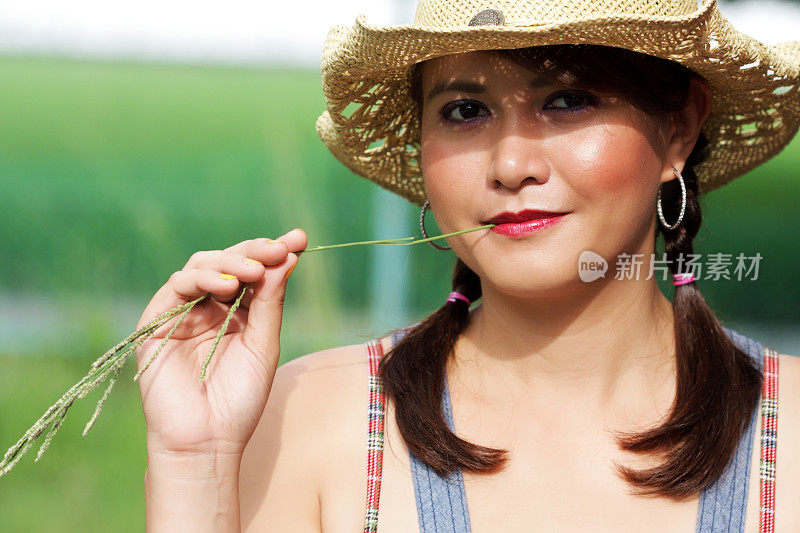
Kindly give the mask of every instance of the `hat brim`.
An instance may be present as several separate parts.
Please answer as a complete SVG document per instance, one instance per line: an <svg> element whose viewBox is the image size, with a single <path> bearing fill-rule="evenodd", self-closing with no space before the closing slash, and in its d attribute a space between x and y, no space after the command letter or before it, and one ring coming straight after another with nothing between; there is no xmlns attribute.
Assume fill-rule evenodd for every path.
<svg viewBox="0 0 800 533"><path fill-rule="evenodd" d="M328 109L317 120L317 133L332 153L350 170L421 206L426 197L419 165L419 127L409 89L412 67L418 63L439 56L478 50L510 49L553 44L592 44L618 47L675 61L703 76L709 82L711 111L702 129L709 141L709 157L696 167L700 194L716 189L773 157L787 145L800 126L800 40L767 46L736 30L720 13L715 0L705 0L700 8L690 15L669 17L626 15L602 16L525 26L468 26L446 29L412 25L372 26L360 15L353 27L337 26L329 32L322 58L322 81Z"/></svg>

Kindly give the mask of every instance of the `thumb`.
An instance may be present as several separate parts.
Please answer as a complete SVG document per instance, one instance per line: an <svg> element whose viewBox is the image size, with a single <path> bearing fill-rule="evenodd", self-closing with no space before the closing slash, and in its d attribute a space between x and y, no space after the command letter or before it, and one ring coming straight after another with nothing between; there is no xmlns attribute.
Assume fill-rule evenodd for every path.
<svg viewBox="0 0 800 533"><path fill-rule="evenodd" d="M285 293L289 276L299 262L298 255L289 252L283 264L275 268L268 268L262 278L253 284L253 292L243 337L243 344L258 356L276 366L280 353L280 332L283 314Z"/></svg>

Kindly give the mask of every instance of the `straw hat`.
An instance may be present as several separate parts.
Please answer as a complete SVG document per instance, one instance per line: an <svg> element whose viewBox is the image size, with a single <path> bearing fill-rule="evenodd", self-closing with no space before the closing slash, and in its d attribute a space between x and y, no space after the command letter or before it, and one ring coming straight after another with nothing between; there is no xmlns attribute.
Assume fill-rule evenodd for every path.
<svg viewBox="0 0 800 533"><path fill-rule="evenodd" d="M773 157L792 139L800 123L800 40L767 46L737 31L722 15L715 0L667 0L419 0L413 25L373 26L360 14L353 27L337 26L330 29L321 58L322 82L328 109L317 119L317 133L336 158L354 172L421 206L426 198L419 162L419 126L410 92L411 72L416 63L443 55L476 50L505 49L551 44L584 43L619 47L679 62L709 80L711 111L702 129L709 140L709 158L697 167L700 194L715 189Z"/></svg>

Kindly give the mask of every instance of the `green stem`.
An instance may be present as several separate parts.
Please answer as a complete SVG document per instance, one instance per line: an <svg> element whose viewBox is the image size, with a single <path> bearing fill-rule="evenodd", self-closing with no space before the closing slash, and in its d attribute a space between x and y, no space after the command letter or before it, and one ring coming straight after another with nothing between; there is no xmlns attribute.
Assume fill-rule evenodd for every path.
<svg viewBox="0 0 800 533"><path fill-rule="evenodd" d="M361 245L412 245L458 235L483 229L487 229L495 226L494 223L485 225L466 230L415 240L411 242L397 242L400 241L406 241L410 239L414 239L414 236L395 239L363 241L331 245L319 246L303 250L302 253L337 248Z"/></svg>
<svg viewBox="0 0 800 533"><path fill-rule="evenodd" d="M102 408L128 357L132 354L162 326L175 317L181 315L151 357L133 379L137 380L149 366L180 324L195 305L210 295L206 294L196 299L175 307L159 315L112 347L93 362L88 373L74 385L54 404L46 411L15 445L8 449L0 463L0 477L9 472L34 443L47 431L35 460L39 460L47 449L56 433L60 428L68 410L76 399L81 399L110 377L110 381L83 433L85 435L93 425ZM488 224L474 228L422 239L407 237L394 239L363 241L315 247L301 251L301 253L362 245L412 245L493 227L496 224ZM230 308L226 319L222 325L201 368L200 381L204 382L208 365L228 327L230 321L241 301L249 284L244 284L238 297Z"/></svg>
<svg viewBox="0 0 800 533"><path fill-rule="evenodd" d="M247 289L247 284L242 289L239 295L230 308L226 318L213 342L209 353L203 363L201 369L199 379L201 383L205 380L207 368L215 352L220 341L227 329L229 323L240 303Z"/></svg>

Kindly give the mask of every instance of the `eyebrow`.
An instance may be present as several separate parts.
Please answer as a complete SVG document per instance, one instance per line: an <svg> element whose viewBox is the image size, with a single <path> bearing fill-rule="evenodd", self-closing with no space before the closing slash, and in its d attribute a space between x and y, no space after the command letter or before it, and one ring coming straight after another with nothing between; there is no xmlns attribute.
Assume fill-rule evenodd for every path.
<svg viewBox="0 0 800 533"><path fill-rule="evenodd" d="M450 91L473 93L478 94L487 92L484 84L459 80L444 80L437 83L428 94L427 98L430 99L442 93ZM531 88L538 88L553 84L550 81L541 77L534 77L528 86Z"/></svg>

